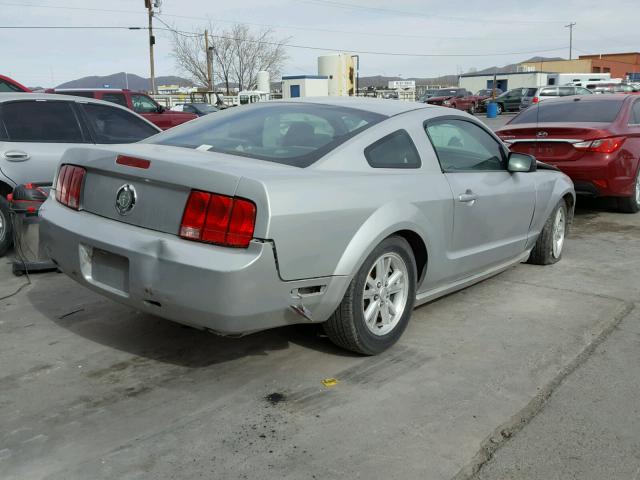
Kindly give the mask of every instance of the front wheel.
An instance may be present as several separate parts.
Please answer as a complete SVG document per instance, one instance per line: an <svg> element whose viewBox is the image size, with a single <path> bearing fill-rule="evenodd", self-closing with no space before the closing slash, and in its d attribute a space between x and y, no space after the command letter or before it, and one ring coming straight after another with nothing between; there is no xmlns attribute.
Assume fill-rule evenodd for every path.
<svg viewBox="0 0 640 480"><path fill-rule="evenodd" d="M476 108L475 104L471 104L468 110L468 114L469 112L472 116L473 115L476 113Z"/></svg>
<svg viewBox="0 0 640 480"><path fill-rule="evenodd" d="M546 265L555 263L559 261L562 254L568 226L568 211L566 202L562 199L556 206L547 220L528 259L528 263L539 265Z"/></svg>
<svg viewBox="0 0 640 480"><path fill-rule="evenodd" d="M501 103L500 105L498 102L497 107L497 115L501 115L503 113L504 109L504 108Z"/></svg>
<svg viewBox="0 0 640 480"><path fill-rule="evenodd" d="M12 243L12 227L9 204L5 197L0 195L0 257L5 255Z"/></svg>
<svg viewBox="0 0 640 480"><path fill-rule="evenodd" d="M382 352L390 347L399 339L407 325L415 302L416 280L417 273L414 257L410 246L404 238L392 235L379 244L367 258L351 282L340 305L329 320L324 323L324 329L330 339L338 346L364 355L374 355Z"/></svg>
<svg viewBox="0 0 640 480"><path fill-rule="evenodd" d="M633 195L629 197L618 198L618 207L621 212L626 213L637 213L640 209L640 169L635 180L635 182Z"/></svg>

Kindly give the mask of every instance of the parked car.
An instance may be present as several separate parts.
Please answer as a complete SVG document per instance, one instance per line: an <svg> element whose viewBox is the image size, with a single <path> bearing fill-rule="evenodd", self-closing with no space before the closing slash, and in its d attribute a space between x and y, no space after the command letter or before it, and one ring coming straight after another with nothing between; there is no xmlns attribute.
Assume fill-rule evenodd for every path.
<svg viewBox="0 0 640 480"><path fill-rule="evenodd" d="M630 84L618 83L601 83L589 88L594 94L613 93L625 93L627 94L640 92L640 88Z"/></svg>
<svg viewBox="0 0 640 480"><path fill-rule="evenodd" d="M432 105L438 105L457 109L474 113L478 102L478 98L464 88L451 88L447 89L441 89L432 97L427 99L425 103Z"/></svg>
<svg viewBox="0 0 640 480"><path fill-rule="evenodd" d="M519 111L523 96L531 95L532 96L535 94L536 88L523 87L510 90L501 94L495 99L497 106L497 112L499 115L505 112ZM486 112L487 104L492 100L488 98L481 102L481 110Z"/></svg>
<svg viewBox="0 0 640 480"><path fill-rule="evenodd" d="M96 99L102 100L118 104L136 112L163 130L165 130L199 117L194 113L180 112L167 110L148 95L144 93L131 91L126 89L48 89L47 93L56 93Z"/></svg>
<svg viewBox="0 0 640 480"><path fill-rule="evenodd" d="M174 111L184 112L196 114L198 117L217 112L220 110L214 106L207 103L184 103L175 105L171 110Z"/></svg>
<svg viewBox="0 0 640 480"><path fill-rule="evenodd" d="M135 142L162 131L140 116L122 107L102 101L39 93L0 93L0 255L4 254L11 243L11 226L9 220L9 206L6 198L16 185L32 182L52 183L60 159L65 150L75 145L127 143Z"/></svg>
<svg viewBox="0 0 640 480"><path fill-rule="evenodd" d="M377 354L395 343L407 325L413 307L482 280L528 258L532 263L547 264L560 260L567 226L573 217L574 193L571 180L555 168L538 165L533 157L509 151L494 133L472 116L450 109L377 99L325 97L288 102L266 102L210 115L133 145L70 149L63 159L52 197L42 206L43 234L52 259L76 281L114 300L165 318L225 334L242 334L295 323L322 323L330 339L340 346L365 354Z"/></svg>
<svg viewBox="0 0 640 480"><path fill-rule="evenodd" d="M31 90L23 85L12 79L4 75L0 75L0 92L31 92Z"/></svg>
<svg viewBox="0 0 640 480"><path fill-rule="evenodd" d="M496 133L509 144L511 150L534 155L540 160L556 166L571 177L579 194L601 197L617 197L620 211L634 213L640 209L640 97L629 95L593 95L565 99L561 98L550 100L522 112Z"/></svg>
<svg viewBox="0 0 640 480"><path fill-rule="evenodd" d="M419 97L418 101L422 103L425 103L427 99L432 97L436 95L438 91L438 89L428 89Z"/></svg>
<svg viewBox="0 0 640 480"><path fill-rule="evenodd" d="M520 107L521 111L534 104L553 98L580 95L591 95L593 92L583 87L571 86L546 86L544 87L539 87L532 92L532 89L528 89L526 93L522 97Z"/></svg>

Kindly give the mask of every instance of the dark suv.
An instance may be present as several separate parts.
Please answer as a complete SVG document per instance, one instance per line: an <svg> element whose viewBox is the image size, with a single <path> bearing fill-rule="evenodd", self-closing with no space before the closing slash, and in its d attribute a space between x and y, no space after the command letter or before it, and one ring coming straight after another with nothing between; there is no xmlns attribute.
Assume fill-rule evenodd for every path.
<svg viewBox="0 0 640 480"><path fill-rule="evenodd" d="M524 87L522 88L516 88L503 93L496 97L495 101L497 104L498 114L504 112L519 111L522 100L522 98L528 95L533 96L537 89L533 88ZM484 110L486 110L486 104L489 103L490 99L483 100Z"/></svg>
<svg viewBox="0 0 640 480"><path fill-rule="evenodd" d="M130 109L139 114L163 130L165 130L188 121L198 118L196 114L192 113L180 112L168 110L159 104L148 95L140 92L135 92L125 89L49 89L46 93L56 93L60 94L91 98L112 102Z"/></svg>

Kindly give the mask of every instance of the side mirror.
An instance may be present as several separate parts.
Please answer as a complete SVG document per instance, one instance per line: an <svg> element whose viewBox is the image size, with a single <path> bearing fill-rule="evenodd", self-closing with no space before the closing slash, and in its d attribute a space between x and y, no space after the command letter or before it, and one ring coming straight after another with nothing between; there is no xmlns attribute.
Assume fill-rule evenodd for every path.
<svg viewBox="0 0 640 480"><path fill-rule="evenodd" d="M507 170L512 173L519 172L535 172L537 168L537 161L535 157L531 155L514 152L510 152L508 156L508 163Z"/></svg>
<svg viewBox="0 0 640 480"><path fill-rule="evenodd" d="M158 105L157 111L158 113L162 113L165 112L166 109L162 105Z"/></svg>

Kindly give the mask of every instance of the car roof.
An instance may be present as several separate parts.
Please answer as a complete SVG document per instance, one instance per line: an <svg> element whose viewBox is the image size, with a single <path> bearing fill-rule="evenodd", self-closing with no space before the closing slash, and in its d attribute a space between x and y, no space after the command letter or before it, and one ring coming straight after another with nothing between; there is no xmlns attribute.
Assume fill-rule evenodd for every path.
<svg viewBox="0 0 640 480"><path fill-rule="evenodd" d="M418 102L392 101L384 99L357 97L310 97L295 99L271 101L267 103L302 103L319 104L339 107L352 108L372 112L390 117L414 110L426 108L435 108L432 106Z"/></svg>
<svg viewBox="0 0 640 480"><path fill-rule="evenodd" d="M593 94L589 95L576 95L560 97L554 97L544 101L541 105L556 103L585 102L617 101L622 102L629 99L638 98L632 95L610 94Z"/></svg>
<svg viewBox="0 0 640 480"><path fill-rule="evenodd" d="M69 95L46 93L12 92L6 93L0 93L0 103L15 101L52 100L65 101L70 102L87 103L103 105L120 109L136 116L142 119L147 123L157 128L159 128L150 122L130 109L115 103L91 98Z"/></svg>

